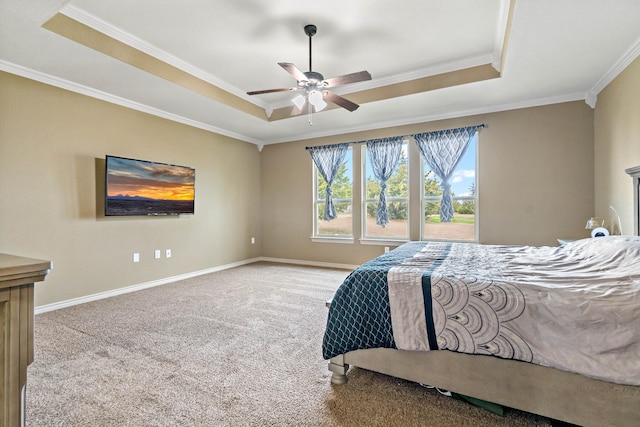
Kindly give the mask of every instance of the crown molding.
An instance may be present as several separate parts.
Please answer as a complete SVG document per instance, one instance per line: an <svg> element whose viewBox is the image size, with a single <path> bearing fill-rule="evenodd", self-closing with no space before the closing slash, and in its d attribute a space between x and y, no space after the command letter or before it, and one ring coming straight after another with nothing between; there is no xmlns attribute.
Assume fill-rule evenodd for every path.
<svg viewBox="0 0 640 427"><path fill-rule="evenodd" d="M260 140L190 119L104 92L98 90L5 61L0 59L0 70L56 87L135 110L150 114L155 116L201 129L256 145L261 152L265 145L304 140L365 131L381 129L434 121L533 107L581 100L585 100L584 94L578 93L546 98L541 98L478 108L426 115L402 120L379 122L375 125L366 125L355 127L342 128L334 131L320 132L307 132L280 139Z"/></svg>
<svg viewBox="0 0 640 427"><path fill-rule="evenodd" d="M585 96L586 101L591 108L595 108L598 94L610 83L625 69L640 55L640 37L638 37L626 51L621 56L594 86L589 90Z"/></svg>
<svg viewBox="0 0 640 427"><path fill-rule="evenodd" d="M367 125L338 129L334 131L305 133L279 139L260 140L217 127L193 120L104 92L98 90L5 61L0 59L0 70L33 80L80 94L173 121L253 144L261 151L265 145L289 142L352 133L420 123L518 109L581 100L585 99L584 94L579 93L547 98L542 98L484 107L474 109L453 111L451 112L427 115L396 121L379 122L375 125Z"/></svg>
<svg viewBox="0 0 640 427"><path fill-rule="evenodd" d="M533 99L472 109L455 111L444 113L438 113L416 117L408 119L384 122L379 122L374 125L367 125L355 127L345 128L334 131L321 132L300 134L285 138L268 140L264 141L265 145L297 141L367 131L429 122L498 112L549 105L568 102L581 101L585 99L583 93L573 93L559 96Z"/></svg>
<svg viewBox="0 0 640 427"><path fill-rule="evenodd" d="M595 108L597 101L597 93L594 93L592 88L591 90L587 91L585 95L585 101L592 109Z"/></svg>
<svg viewBox="0 0 640 427"><path fill-rule="evenodd" d="M171 113L101 91L60 78L5 61L0 59L0 70L46 84L97 99L156 116L193 127L201 129L232 138L258 145L263 145L262 141L217 127L193 120Z"/></svg>

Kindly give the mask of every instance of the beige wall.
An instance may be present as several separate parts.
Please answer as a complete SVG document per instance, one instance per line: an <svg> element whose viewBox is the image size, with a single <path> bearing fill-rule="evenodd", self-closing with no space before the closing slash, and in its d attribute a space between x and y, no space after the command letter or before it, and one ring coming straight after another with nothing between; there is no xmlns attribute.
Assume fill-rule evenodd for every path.
<svg viewBox="0 0 640 427"><path fill-rule="evenodd" d="M588 236L583 225L593 213L593 110L583 102L573 102L386 129L266 146L262 153L262 174L263 256L268 257L351 264L359 264L383 252L382 246L350 244L313 243L310 239L312 232L312 161L304 146L359 141L376 137L392 136L485 123L487 127L480 131L478 147L479 238L482 243L509 244L556 245L556 238L578 238ZM419 239L420 204L412 204L411 239ZM419 162L417 150L410 150L410 166L415 167ZM419 187L413 186L412 197L419 194ZM358 237L359 223L354 226ZM357 195L354 204L361 203ZM412 177L418 176L414 167Z"/></svg>
<svg viewBox="0 0 640 427"><path fill-rule="evenodd" d="M617 219L609 206L613 207L620 216L623 234L633 234L633 203L632 180L623 169L640 165L640 58L638 58L630 65L598 95L594 120L595 150L595 214L605 218L607 227L617 224Z"/></svg>
<svg viewBox="0 0 640 427"><path fill-rule="evenodd" d="M260 153L255 146L8 74L0 74L0 252L54 260L54 270L36 292L36 304L40 306L261 257L343 264L360 264L383 252L382 245L311 243L312 162L305 146L399 135L484 123L487 127L480 131L478 180L480 241L484 243L555 245L556 239L585 237L584 223L594 210L593 110L580 101L281 144L267 145ZM196 215L154 218L104 218L101 213L104 157L108 154L186 165L196 168ZM419 239L419 204L411 203L411 239ZM410 149L412 179L419 180L417 149ZM153 250L172 248L173 259L153 260ZM141 263L132 263L132 252L141 252ZM414 185L410 193L416 199L421 189ZM257 237L257 245L249 244L251 236Z"/></svg>
<svg viewBox="0 0 640 427"><path fill-rule="evenodd" d="M52 260L55 266L44 283L36 287L36 306L44 305L174 276L208 269L260 256L260 153L255 145L235 140L4 73L0 73L0 252ZM196 168L196 214L176 217L104 217L102 213L104 158L106 154L184 165ZM153 260L153 250L169 248L173 251L172 259ZM141 262L134 264L131 257L134 252L141 253ZM257 245L250 245L250 236L257 237Z"/></svg>

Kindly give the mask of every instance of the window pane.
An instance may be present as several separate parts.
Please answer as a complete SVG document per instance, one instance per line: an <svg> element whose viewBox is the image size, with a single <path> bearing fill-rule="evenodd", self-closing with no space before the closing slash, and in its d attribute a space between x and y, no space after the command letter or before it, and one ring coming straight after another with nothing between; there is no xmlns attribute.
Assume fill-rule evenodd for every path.
<svg viewBox="0 0 640 427"><path fill-rule="evenodd" d="M441 182L427 164L424 164L423 177L423 204L424 212L423 239L461 240L475 240L476 209L475 208L477 199L476 188L476 155L477 137L473 136L465 152L461 158L450 180L454 212L454 217L450 223L440 223L440 198L443 192Z"/></svg>
<svg viewBox="0 0 640 427"><path fill-rule="evenodd" d="M330 221L323 220L325 204L324 202L318 203L317 228L317 235L325 237L335 236L337 237L352 236L352 216L351 201L345 202L336 202L334 199L334 203L338 216L338 217Z"/></svg>
<svg viewBox="0 0 640 427"><path fill-rule="evenodd" d="M353 190L352 179L352 152L350 148L345 156L345 160L340 167L337 174L334 178L332 187L334 199L351 199ZM326 196L326 188L327 184L321 173L320 174L316 167L317 184L316 186L317 190L316 194L317 200L324 200Z"/></svg>
<svg viewBox="0 0 640 427"><path fill-rule="evenodd" d="M475 202L471 201L467 201L461 202L454 200L454 216L451 222L447 223L441 223L439 215L439 202L425 202L424 238L436 239L465 240L475 240ZM461 205L465 208L460 208Z"/></svg>
<svg viewBox="0 0 640 427"><path fill-rule="evenodd" d="M408 169L407 144L403 144L403 151L397 167L393 174L387 182L387 187L386 192L387 198L398 197L408 197L409 192L408 183ZM369 157L367 154L365 167L366 173L366 195L367 199L378 199L381 187L373 172Z"/></svg>
<svg viewBox="0 0 640 427"><path fill-rule="evenodd" d="M389 217L389 221L384 228L376 224L377 210L377 202L366 202L366 224L367 236L372 237L397 238L407 238L409 234L407 213L409 204L405 201L401 202L388 202Z"/></svg>
<svg viewBox="0 0 640 427"><path fill-rule="evenodd" d="M408 147L405 142L402 150L402 154L397 167L393 174L387 182L386 194L389 223L384 227L376 224L377 206L381 187L373 172L369 156L366 152L366 146L363 146L363 155L365 159L365 207L364 236L376 238L390 238L407 239L409 235L408 220L409 175L408 170Z"/></svg>
<svg viewBox="0 0 640 427"><path fill-rule="evenodd" d="M451 188L453 196L471 196L475 195L476 177L476 138L474 135L471 139L465 152L461 158L450 180Z"/></svg>
<svg viewBox="0 0 640 427"><path fill-rule="evenodd" d="M345 156L345 159L334 178L332 186L332 196L334 204L338 217L329 221L323 220L324 214L327 183L314 165L315 183L315 192L316 196L315 205L316 215L314 219L314 235L324 237L350 237L353 235L352 218L353 173L352 162L353 154L350 146Z"/></svg>
<svg viewBox="0 0 640 427"><path fill-rule="evenodd" d="M442 188L440 184L440 181L432 170L430 170L428 166L425 166L424 179L424 197L431 196L441 196L443 192ZM438 208L439 210L439 203Z"/></svg>

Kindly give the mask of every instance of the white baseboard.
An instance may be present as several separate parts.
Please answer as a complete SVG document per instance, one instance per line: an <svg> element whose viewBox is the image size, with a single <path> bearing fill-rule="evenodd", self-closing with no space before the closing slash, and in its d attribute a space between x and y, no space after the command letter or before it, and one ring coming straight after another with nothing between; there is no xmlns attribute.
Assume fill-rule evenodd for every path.
<svg viewBox="0 0 640 427"><path fill-rule="evenodd" d="M171 283L182 280L232 268L260 261L260 258L256 258L219 266L207 269L169 277L148 282L116 289L72 299L50 304L35 307L34 314L39 314L89 302L124 294Z"/></svg>
<svg viewBox="0 0 640 427"><path fill-rule="evenodd" d="M103 292L54 303L35 307L34 312L35 315L102 299L163 285L211 273L262 261L287 264L306 265L310 266L354 270L357 266L342 264L297 260L263 257L258 257L220 266L156 280Z"/></svg>
<svg viewBox="0 0 640 427"><path fill-rule="evenodd" d="M357 265L343 264L302 260L287 259L266 257L262 257L261 261L278 263L291 264L313 266L317 267L334 268L339 269L352 270L358 267Z"/></svg>

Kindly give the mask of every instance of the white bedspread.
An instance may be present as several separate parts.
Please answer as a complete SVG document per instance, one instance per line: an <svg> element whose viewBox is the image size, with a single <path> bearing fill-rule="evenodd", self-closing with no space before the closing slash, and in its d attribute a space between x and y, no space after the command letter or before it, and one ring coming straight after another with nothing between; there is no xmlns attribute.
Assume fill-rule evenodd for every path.
<svg viewBox="0 0 640 427"><path fill-rule="evenodd" d="M610 236L576 241L557 247L539 247L430 243L418 254L389 271L388 278L393 334L398 349L427 351L447 349L466 353L485 354L521 360L622 384L640 385L640 236ZM431 298L424 299L423 289L430 289ZM424 309L431 304L431 316ZM430 316L432 336L428 335Z"/></svg>

